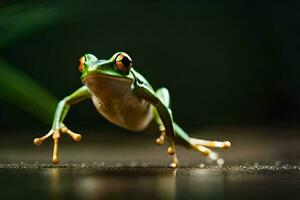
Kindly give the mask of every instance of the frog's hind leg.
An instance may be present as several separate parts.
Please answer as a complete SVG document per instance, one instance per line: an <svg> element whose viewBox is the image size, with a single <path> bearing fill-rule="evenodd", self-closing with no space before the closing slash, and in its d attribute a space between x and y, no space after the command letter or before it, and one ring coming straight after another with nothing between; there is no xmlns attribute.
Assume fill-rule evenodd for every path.
<svg viewBox="0 0 300 200"><path fill-rule="evenodd" d="M173 121L173 125L176 138L176 143L180 143L187 147L188 148L192 148L202 153L203 155L208 156L213 160L217 161L218 157L218 154L212 151L210 148L221 148L226 149L230 147L231 143L228 141L212 141L193 138L191 137L182 129L174 122ZM161 133L159 138L156 139L156 143L160 145L164 143L166 138L165 127L159 116L159 115L155 109L154 110L154 118L158 125L159 125L159 129ZM165 88L161 88L156 91L156 95L163 103L168 109L169 107L169 112L171 112L170 107L170 96L168 90ZM176 154L175 143L174 139L170 137L169 140L168 154L173 155L173 162L169 165L172 167L178 167L179 163Z"/></svg>
<svg viewBox="0 0 300 200"><path fill-rule="evenodd" d="M159 115L155 109L153 110L154 114L154 118L157 123L159 126L160 134L159 138L156 139L156 143L160 145L162 145L165 141L166 135L165 131L165 127L159 116ZM179 164L178 159L176 153L175 142L172 138L168 138L169 140L169 146L167 150L168 154L173 156L173 160L170 166L174 168L178 167ZM156 91L156 95L164 105L168 108L170 107L170 98L169 91L165 88L161 88ZM170 112L171 112L170 108L169 111Z"/></svg>
<svg viewBox="0 0 300 200"><path fill-rule="evenodd" d="M228 141L213 141L200 139L189 137L189 135L183 130L175 123L173 123L176 136L177 139L181 140L184 144L189 146L202 153L203 155L208 156L213 160L218 160L218 154L212 151L210 148L221 148L226 149L230 147L231 145L232 144Z"/></svg>

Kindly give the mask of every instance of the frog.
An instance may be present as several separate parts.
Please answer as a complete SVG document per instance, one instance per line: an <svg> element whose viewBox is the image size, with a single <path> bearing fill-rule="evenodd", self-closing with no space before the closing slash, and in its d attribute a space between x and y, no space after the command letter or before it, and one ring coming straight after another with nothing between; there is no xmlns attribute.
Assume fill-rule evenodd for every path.
<svg viewBox="0 0 300 200"><path fill-rule="evenodd" d="M155 141L158 145L168 143L167 153L173 157L169 167L174 168L179 168L179 160L176 153L176 145L182 145L189 149L193 149L201 153L205 156L216 155L212 148L217 148L228 149L231 145L230 141L216 141L193 138L174 121L172 111L170 107L170 94L168 89L164 87L154 90L150 83L137 70L131 58L127 53L121 51L113 54L109 59L99 59L93 54L87 53L80 57L79 62L79 70L81 74L81 81L83 85L78 89L64 98L58 103L54 116L52 127L46 135L34 139L34 144L39 145L52 136L53 140L53 148L52 161L54 165L60 163L59 154L59 141L63 133L67 134L75 141L81 141L82 135L72 131L64 124L64 120L71 106L75 105L84 100L91 99L97 111L110 122L118 126L134 132L141 132L147 128L152 121L156 123L159 135Z"/></svg>

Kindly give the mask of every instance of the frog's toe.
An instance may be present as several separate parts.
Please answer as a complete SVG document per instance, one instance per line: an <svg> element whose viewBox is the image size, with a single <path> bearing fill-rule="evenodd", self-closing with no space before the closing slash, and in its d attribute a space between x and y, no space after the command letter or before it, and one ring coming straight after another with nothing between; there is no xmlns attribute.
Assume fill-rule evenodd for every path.
<svg viewBox="0 0 300 200"><path fill-rule="evenodd" d="M195 144L193 146L196 150L200 152L205 156L209 156L212 151L210 151L212 150L208 148L201 145Z"/></svg>
<svg viewBox="0 0 300 200"><path fill-rule="evenodd" d="M156 142L158 145L162 145L164 142L164 138L160 137L156 139Z"/></svg>
<svg viewBox="0 0 300 200"><path fill-rule="evenodd" d="M199 145L208 147L213 148L219 148L228 149L231 145L230 141L215 141L205 140L194 138L190 138L190 142L195 145Z"/></svg>
<svg viewBox="0 0 300 200"><path fill-rule="evenodd" d="M166 132L165 134L165 129L161 129L163 130L160 130L161 134L159 138L156 139L156 143L159 145L160 145L164 144L165 138Z"/></svg>
<svg viewBox="0 0 300 200"><path fill-rule="evenodd" d="M59 164L60 161L59 161L58 157L53 157L52 162L54 164Z"/></svg>
<svg viewBox="0 0 300 200"><path fill-rule="evenodd" d="M179 166L178 162L172 162L169 166L172 168L178 168Z"/></svg>
<svg viewBox="0 0 300 200"><path fill-rule="evenodd" d="M62 128L61 127L61 132L64 133L68 134L71 138L72 137L73 140L77 142L81 140L82 138L81 134L76 133L67 128L64 124Z"/></svg>
<svg viewBox="0 0 300 200"><path fill-rule="evenodd" d="M54 141L53 151L53 155L52 160L53 164L57 164L59 163L58 150L58 143L60 136L60 130L58 129L56 129L53 134L52 136Z"/></svg>
<svg viewBox="0 0 300 200"><path fill-rule="evenodd" d="M52 128L47 134L39 138L35 138L33 142L34 142L35 145L40 145L41 144L47 139L54 133L54 131Z"/></svg>
<svg viewBox="0 0 300 200"><path fill-rule="evenodd" d="M172 140L170 141L170 145L167 150L168 154L172 156L173 157L173 161L172 162L169 166L172 168L178 168L179 166L179 161L176 154L175 142Z"/></svg>
<svg viewBox="0 0 300 200"><path fill-rule="evenodd" d="M34 144L37 145L38 145L42 144L43 140L42 142L41 138L35 138L34 140Z"/></svg>

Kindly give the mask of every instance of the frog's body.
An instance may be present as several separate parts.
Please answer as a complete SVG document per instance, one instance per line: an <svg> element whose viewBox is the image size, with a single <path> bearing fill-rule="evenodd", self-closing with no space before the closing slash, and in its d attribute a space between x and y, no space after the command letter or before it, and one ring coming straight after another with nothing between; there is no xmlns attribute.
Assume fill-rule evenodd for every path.
<svg viewBox="0 0 300 200"><path fill-rule="evenodd" d="M126 129L134 131L140 131L146 128L152 119L153 119L152 108L151 104L144 100L139 98L132 93L132 87L133 81L129 79L124 79L107 75L98 74L96 75L91 75L86 77L83 82L88 88L92 95L92 100L95 106L99 113L103 115L106 119L115 124Z"/></svg>
<svg viewBox="0 0 300 200"><path fill-rule="evenodd" d="M53 163L58 163L58 141L61 133L67 133L76 141L81 140L81 135L71 131L62 123L71 105L75 104L87 98L91 98L98 112L111 122L121 127L134 131L140 131L146 128L153 118L158 125L161 135L156 141L159 144L163 144L167 136L169 143L168 153L173 156L173 161L170 166L175 167L179 166L175 151L175 142L184 144L187 148L191 147L205 155L211 155L212 151L208 147L213 147L228 148L231 142L225 141L226 142L210 141L192 138L173 121L172 113L169 107L170 103L170 98L168 90L164 87L155 92L146 79L140 74L132 68L132 62L130 57L124 52L115 53L109 60L98 60L95 56L88 54L80 58L80 64L79 68L82 73L81 79L84 85L72 94L61 100L57 107L52 128L49 133L42 137L34 140L34 144L40 144L50 136L52 135L54 140ZM213 158L216 159L215 155Z"/></svg>

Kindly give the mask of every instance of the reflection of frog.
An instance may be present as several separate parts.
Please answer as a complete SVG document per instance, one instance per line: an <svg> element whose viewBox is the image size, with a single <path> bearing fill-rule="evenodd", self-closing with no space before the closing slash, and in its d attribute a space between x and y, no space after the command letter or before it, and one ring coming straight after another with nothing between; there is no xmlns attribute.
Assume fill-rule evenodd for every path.
<svg viewBox="0 0 300 200"><path fill-rule="evenodd" d="M84 99L91 98L98 112L111 122L121 127L134 131L140 131L146 128L153 118L157 123L161 134L156 141L159 144L163 144L166 136L169 142L168 154L173 155L173 162L169 165L172 167L178 167L178 161L175 150L175 142L182 143L187 147L191 147L205 155L209 155L213 152L207 147L214 147L227 148L231 146L229 141L222 142L201 140L189 137L173 120L171 111L169 107L170 97L167 88L160 88L155 92L146 79L134 69L131 58L125 52L120 52L114 54L109 60L99 60L93 55L87 54L80 58L79 70L83 73L81 79L84 85L76 91L59 102L55 115L52 128L49 133L42 137L34 139L34 143L38 145L52 135L54 140L53 163L57 164L59 162L58 155L58 141L61 133L67 133L76 141L81 140L81 135L71 131L62 123L71 105L78 103Z"/></svg>

